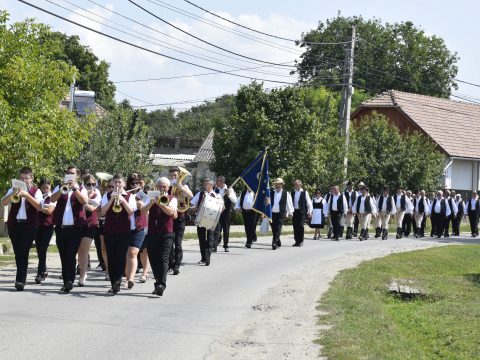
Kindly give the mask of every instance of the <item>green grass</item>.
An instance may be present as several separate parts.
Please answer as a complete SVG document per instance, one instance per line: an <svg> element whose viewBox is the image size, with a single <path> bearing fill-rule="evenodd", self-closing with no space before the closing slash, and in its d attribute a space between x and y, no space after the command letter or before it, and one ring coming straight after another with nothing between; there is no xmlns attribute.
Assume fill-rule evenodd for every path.
<svg viewBox="0 0 480 360"><path fill-rule="evenodd" d="M320 315L319 324L333 326L327 330L323 330L318 341L323 347L322 354L334 360L359 359L403 359L480 359L480 245L468 245L466 246L451 246L391 255L387 257L366 262L353 269L345 270L338 275L325 295L317 308L327 315ZM409 279L415 280L418 286L426 292L425 298L406 301L388 293L388 286L392 278Z"/></svg>

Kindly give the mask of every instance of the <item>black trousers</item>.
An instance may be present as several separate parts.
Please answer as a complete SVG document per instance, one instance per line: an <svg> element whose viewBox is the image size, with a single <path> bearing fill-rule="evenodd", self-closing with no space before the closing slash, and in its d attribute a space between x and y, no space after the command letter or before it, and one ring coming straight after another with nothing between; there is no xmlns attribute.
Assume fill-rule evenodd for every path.
<svg viewBox="0 0 480 360"><path fill-rule="evenodd" d="M131 236L130 232L123 234L104 234L105 243L108 261L108 270L110 281L112 285L116 282L121 282L125 270L126 262L126 257Z"/></svg>
<svg viewBox="0 0 480 360"><path fill-rule="evenodd" d="M341 235L341 221L342 213L338 211L334 211L332 210L330 214L331 221L333 229L333 237L336 238L340 237Z"/></svg>
<svg viewBox="0 0 480 360"><path fill-rule="evenodd" d="M445 222L445 217L438 213L432 212L431 216L432 230L432 234L435 236L441 237L443 234Z"/></svg>
<svg viewBox="0 0 480 360"><path fill-rule="evenodd" d="M205 262L210 262L210 258L211 254L214 244L214 230L207 230L206 228L202 227L197 227L197 233L199 240L199 244L201 255L201 260Z"/></svg>
<svg viewBox="0 0 480 360"><path fill-rule="evenodd" d="M103 235L103 221L101 224L99 221L99 226L98 231L95 231L94 239L95 249L96 247L97 258L102 269L104 268L104 260L102 254L101 244L101 240L100 235Z"/></svg>
<svg viewBox="0 0 480 360"><path fill-rule="evenodd" d="M272 225L271 223L273 237L272 241L272 245L276 245L280 242L280 238L284 221L285 220L285 216L280 213L272 213Z"/></svg>
<svg viewBox="0 0 480 360"><path fill-rule="evenodd" d="M28 265L29 252L34 239L35 238L36 228L27 227L27 222L21 222L8 225L8 231L9 237L11 241L15 256L16 268L17 268L16 275L16 282L20 282L25 283L26 281Z"/></svg>
<svg viewBox="0 0 480 360"><path fill-rule="evenodd" d="M462 213L458 213L457 216L454 217L452 223L452 233L457 236L461 235L460 234L460 227L463 216L463 214Z"/></svg>
<svg viewBox="0 0 480 360"><path fill-rule="evenodd" d="M412 228L412 223L414 223L414 221L411 216L410 214L405 214L404 219L403 217L402 228L403 233L405 236L409 236L411 232Z"/></svg>
<svg viewBox="0 0 480 360"><path fill-rule="evenodd" d="M224 245L223 246L224 248L228 248L229 238L229 234L231 219L231 214L230 210L224 210L220 216L219 222L216 227L214 233L215 242L215 246L218 246L222 240L222 230L223 232L223 241Z"/></svg>
<svg viewBox="0 0 480 360"><path fill-rule="evenodd" d="M477 215L476 211L469 211L468 214L470 225L472 235L478 235L478 226L479 218Z"/></svg>
<svg viewBox="0 0 480 360"><path fill-rule="evenodd" d="M304 239L304 226L305 222L306 214L298 210L294 210L292 221L293 225L294 233L294 239L296 244L298 244L303 243Z"/></svg>
<svg viewBox="0 0 480 360"><path fill-rule="evenodd" d="M74 282L76 273L76 258L82 234L82 229L79 227L70 227L64 228L59 226L55 226L56 242L58 248L61 261L63 282L66 283L67 281Z"/></svg>
<svg viewBox="0 0 480 360"><path fill-rule="evenodd" d="M182 242L185 230L185 217L182 216L174 220L174 225L173 230L174 228L173 239L169 259L169 268L178 270L181 265L183 259L183 255Z"/></svg>
<svg viewBox="0 0 480 360"><path fill-rule="evenodd" d="M449 237L450 223L452 223L452 233L453 231L453 222L455 218L454 214L452 213L450 216L445 219L444 231L444 235Z"/></svg>
<svg viewBox="0 0 480 360"><path fill-rule="evenodd" d="M354 218L354 227L353 231L355 235L356 234L358 233L359 222L359 219L357 215L355 213Z"/></svg>
<svg viewBox="0 0 480 360"><path fill-rule="evenodd" d="M250 245L255 241L257 240L256 231L257 214L255 211L251 210L246 210L242 209L242 217L244 224L245 231L247 240L246 243Z"/></svg>
<svg viewBox="0 0 480 360"><path fill-rule="evenodd" d="M421 223L420 236L425 236L424 233L426 227L426 223L427 217L425 214Z"/></svg>
<svg viewBox="0 0 480 360"><path fill-rule="evenodd" d="M175 233L160 233L156 234L148 234L150 235L147 247L148 247L148 256L153 273L156 280L156 284L160 284L166 287L166 282L168 270L169 262L169 257L172 246L173 238Z"/></svg>
<svg viewBox="0 0 480 360"><path fill-rule="evenodd" d="M38 264L37 275L41 275L47 271L46 261L48 248L53 234L53 225L48 226L39 226L37 229L35 239L35 244L37 252L38 258Z"/></svg>

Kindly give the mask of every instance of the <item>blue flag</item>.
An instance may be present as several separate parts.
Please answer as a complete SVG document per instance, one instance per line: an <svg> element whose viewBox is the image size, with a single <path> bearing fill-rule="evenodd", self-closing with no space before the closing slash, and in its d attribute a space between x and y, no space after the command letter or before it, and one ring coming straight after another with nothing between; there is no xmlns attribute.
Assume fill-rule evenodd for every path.
<svg viewBox="0 0 480 360"><path fill-rule="evenodd" d="M269 183L268 162L266 150L263 150L257 157L242 173L240 177L245 183L249 189L255 193L253 209L271 219L272 214L271 213L270 192Z"/></svg>

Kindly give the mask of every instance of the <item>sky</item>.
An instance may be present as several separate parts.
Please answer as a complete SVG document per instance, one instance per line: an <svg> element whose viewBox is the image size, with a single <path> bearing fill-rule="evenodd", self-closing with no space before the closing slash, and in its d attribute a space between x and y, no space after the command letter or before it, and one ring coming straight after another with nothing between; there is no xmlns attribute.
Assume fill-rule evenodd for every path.
<svg viewBox="0 0 480 360"><path fill-rule="evenodd" d="M97 30L130 42L138 46L208 68L196 67L141 50L112 40L32 8L16 0L0 0L0 9L9 11L11 22L21 21L30 16L49 25L55 30L80 37L82 44L89 46L98 57L110 63L110 78L117 87L116 99L120 101L126 98L135 106L145 106L149 111L170 106L180 111L222 95L235 93L240 85L249 83L252 77L283 82L296 82L296 77L289 74L290 67L258 63L252 59L273 63L291 65L302 52L291 42L264 36L236 26L206 13L183 0L131 0L155 15L196 36L236 54L228 53L199 41L168 25L126 0L25 0L40 7ZM480 28L475 26L480 9L480 1L408 0L391 2L372 0L357 1L289 0L246 0L240 1L226 0L190 0L195 4L233 21L263 32L291 39L299 39L301 34L317 27L318 23L334 17L340 12L344 16L361 15L365 18L377 18L389 23L411 21L430 35L436 35L444 39L449 50L459 55L457 79L480 85L478 62L480 55L480 44L474 40L480 38ZM474 97L480 102L480 87L460 83L456 95ZM212 74L210 69L227 71L248 77L244 78L223 74ZM277 82L265 81L266 89L285 85ZM190 77L177 77L198 74L209 74ZM160 79L145 82L137 80Z"/></svg>

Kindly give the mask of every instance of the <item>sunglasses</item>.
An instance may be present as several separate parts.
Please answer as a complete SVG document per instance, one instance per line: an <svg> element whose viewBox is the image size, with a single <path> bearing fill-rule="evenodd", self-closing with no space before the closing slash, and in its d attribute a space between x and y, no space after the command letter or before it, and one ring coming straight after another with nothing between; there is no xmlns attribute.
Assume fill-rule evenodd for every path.
<svg viewBox="0 0 480 360"><path fill-rule="evenodd" d="M113 189L114 187L115 186L110 186L112 185L108 186L109 189Z"/></svg>
<svg viewBox="0 0 480 360"><path fill-rule="evenodd" d="M87 187L91 187L96 185L96 183L88 183L84 185Z"/></svg>

